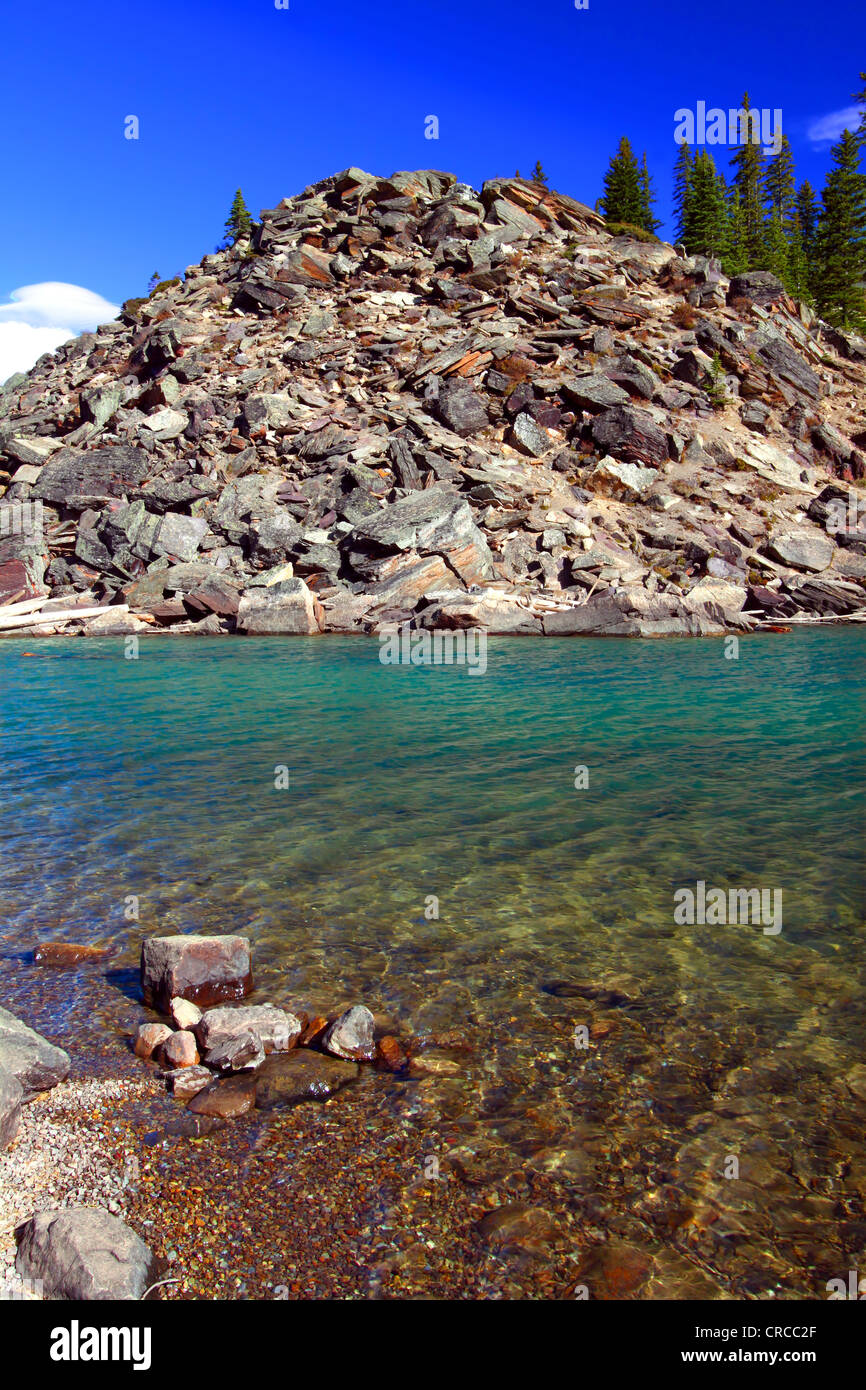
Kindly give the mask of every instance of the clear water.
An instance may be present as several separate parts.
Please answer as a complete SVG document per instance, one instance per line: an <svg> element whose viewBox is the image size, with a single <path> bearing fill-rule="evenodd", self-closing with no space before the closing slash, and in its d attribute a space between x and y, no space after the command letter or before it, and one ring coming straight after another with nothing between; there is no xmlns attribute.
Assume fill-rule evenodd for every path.
<svg viewBox="0 0 866 1390"><path fill-rule="evenodd" d="M486 675L459 668L382 666L377 641L358 639L143 640L138 660L126 660L122 640L69 640L0 642L0 747L4 809L0 861L0 953L10 962L45 938L109 945L121 966L135 968L141 938L152 933L241 931L251 936L260 995L322 1012L363 1000L391 1027L459 1058L460 1076L436 1078L440 1105L473 1142L558 1173L567 1197L576 1191L672 1243L717 1277L809 1290L814 1268L830 1270L865 1238L866 1108L845 1080L864 1059L864 751L862 709L866 633L845 627L741 639L737 661L717 642L490 639ZM783 930L770 936L757 925L676 925L673 892L701 880L710 887L782 889ZM762 1182L728 1183L718 1175L728 1152L759 1164ZM677 1225L667 1207L686 1201L690 1222ZM575 1044L574 1027L594 1029L588 1049ZM724 1224L746 1232L717 1247ZM277 768L289 768L289 790L274 786ZM588 768L589 787L574 787L576 766ZM139 921L126 920L131 894L139 901ZM111 1029L111 1008L94 1023Z"/></svg>

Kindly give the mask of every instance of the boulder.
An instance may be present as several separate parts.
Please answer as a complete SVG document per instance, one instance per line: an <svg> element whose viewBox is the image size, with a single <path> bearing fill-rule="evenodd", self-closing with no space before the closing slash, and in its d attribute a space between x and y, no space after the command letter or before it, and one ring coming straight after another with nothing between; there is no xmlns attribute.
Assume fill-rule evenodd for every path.
<svg viewBox="0 0 866 1390"><path fill-rule="evenodd" d="M801 529L774 533L767 542L767 552L770 558L794 568L816 573L827 569L833 559L835 546L832 538L817 531Z"/></svg>
<svg viewBox="0 0 866 1390"><path fill-rule="evenodd" d="M762 306L781 301L786 295L785 287L775 275L768 271L752 271L740 275L736 275L730 280L727 296L727 304L731 305L736 299L745 299Z"/></svg>
<svg viewBox="0 0 866 1390"><path fill-rule="evenodd" d="M314 596L301 578L288 578L269 585L247 589L240 600L237 613L237 629L250 634L274 634L311 635L320 632Z"/></svg>
<svg viewBox="0 0 866 1390"><path fill-rule="evenodd" d="M638 407L626 406L614 406L596 417L592 426L592 438L599 449L615 458L630 462L660 467L668 460L668 444L666 436L649 412Z"/></svg>
<svg viewBox="0 0 866 1390"><path fill-rule="evenodd" d="M335 1020L326 1031L322 1040L322 1045L327 1052L342 1059L355 1061L372 1060L375 1052L374 1031L374 1019L372 1013L365 1006L357 1005L348 1009Z"/></svg>
<svg viewBox="0 0 866 1390"><path fill-rule="evenodd" d="M462 381L455 381L442 388L439 394L437 405L438 416L447 427L462 436L468 436L486 428L489 422L486 408L482 399L468 384Z"/></svg>
<svg viewBox="0 0 866 1390"><path fill-rule="evenodd" d="M8 1146L18 1132L22 1102L24 1098L24 1092L17 1078L0 1065L0 1151Z"/></svg>
<svg viewBox="0 0 866 1390"><path fill-rule="evenodd" d="M355 1063L303 1049L286 1054L276 1054L268 1058L257 1074L255 1097L257 1108L265 1110L310 1100L326 1100L340 1089L357 1078L360 1069Z"/></svg>
<svg viewBox="0 0 866 1390"><path fill-rule="evenodd" d="M6 1010L0 1007L0 1067L17 1079L23 1090L25 1100L41 1092L52 1088L67 1077L70 1067L70 1057L65 1051L53 1045Z"/></svg>
<svg viewBox="0 0 866 1390"><path fill-rule="evenodd" d="M118 1217L98 1208L74 1208L39 1213L16 1231L17 1246L16 1271L23 1278L42 1280L45 1298L78 1301L115 1300L140 1300L156 1276L156 1258L148 1246Z"/></svg>
<svg viewBox="0 0 866 1390"><path fill-rule="evenodd" d="M143 481L151 468L150 457L145 450L124 444L82 453L66 447L56 452L43 467L32 494L36 498L81 510L124 495Z"/></svg>
<svg viewBox="0 0 866 1390"><path fill-rule="evenodd" d="M251 1030L259 1037L266 1053L277 1052L288 1052L296 1043L302 1031L302 1024L295 1015L270 1004L249 1006L213 1008L203 1015L196 1031L201 1046L206 1050L216 1045L219 1040L238 1036Z"/></svg>
<svg viewBox="0 0 866 1390"><path fill-rule="evenodd" d="M213 1082L212 1073L203 1064L171 1070L164 1075L169 1089L176 1098L185 1102L190 1100L202 1090Z"/></svg>
<svg viewBox="0 0 866 1390"><path fill-rule="evenodd" d="M141 986L145 1003L167 1014L172 1000L178 996L204 1007L230 1000L240 1000L253 989L249 939L239 936L196 936L177 935L150 938L141 945Z"/></svg>
<svg viewBox="0 0 866 1390"><path fill-rule="evenodd" d="M620 500L631 502L638 501L658 479L659 475L657 469L645 467L635 463L620 461L610 457L604 457L596 466L588 476L586 486L597 494Z"/></svg>
<svg viewBox="0 0 866 1390"><path fill-rule="evenodd" d="M136 1056L148 1061L168 1040L173 1035L172 1029L163 1024L149 1023L139 1026L134 1040L133 1049Z"/></svg>
<svg viewBox="0 0 866 1390"><path fill-rule="evenodd" d="M177 562L192 562L195 558L201 543L209 530L207 522L202 518L189 517L178 513L167 512L161 519L156 530L152 546L153 553Z"/></svg>
<svg viewBox="0 0 866 1390"><path fill-rule="evenodd" d="M201 1010L193 1003L181 997L176 997L170 1001L170 1013L175 1029L180 1030L194 1030L203 1017Z"/></svg>
<svg viewBox="0 0 866 1390"><path fill-rule="evenodd" d="M570 405L577 409L590 411L594 414L617 405L627 404L629 397L628 392L606 374L592 373L585 376L576 377L563 381L560 390L563 399Z"/></svg>

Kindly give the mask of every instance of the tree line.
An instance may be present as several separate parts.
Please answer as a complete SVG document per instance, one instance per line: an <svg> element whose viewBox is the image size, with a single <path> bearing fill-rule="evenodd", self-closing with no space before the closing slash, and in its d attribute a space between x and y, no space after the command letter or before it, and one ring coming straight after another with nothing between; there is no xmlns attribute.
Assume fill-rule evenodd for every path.
<svg viewBox="0 0 866 1390"><path fill-rule="evenodd" d="M866 111L861 112L857 131L845 130L831 150L831 165L820 200L808 180L797 185L792 151L787 137L782 134L776 154L768 160L761 144L752 142L748 92L743 98L741 121L747 139L734 149L729 180L717 168L711 152L681 144L674 168L675 241L690 255L716 256L729 277L755 269L774 272L792 296L811 304L828 323L847 328L866 329L866 177L861 170L862 151L866 142ZM597 207L609 224L624 223L653 235L660 224L653 214L654 195L645 155L639 164L627 138L623 137L605 175L603 193ZM866 105L866 85L853 96L856 103Z"/></svg>

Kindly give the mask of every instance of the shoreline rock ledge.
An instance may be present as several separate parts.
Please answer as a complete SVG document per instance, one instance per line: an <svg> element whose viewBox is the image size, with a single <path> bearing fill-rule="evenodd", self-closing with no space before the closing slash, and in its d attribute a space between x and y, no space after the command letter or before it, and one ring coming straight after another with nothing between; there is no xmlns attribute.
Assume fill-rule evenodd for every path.
<svg viewBox="0 0 866 1390"><path fill-rule="evenodd" d="M166 1015L170 1013L172 1001L180 998L202 1007L244 999L253 989L249 939L239 936L174 936L150 937L141 944L141 988L145 1004Z"/></svg>

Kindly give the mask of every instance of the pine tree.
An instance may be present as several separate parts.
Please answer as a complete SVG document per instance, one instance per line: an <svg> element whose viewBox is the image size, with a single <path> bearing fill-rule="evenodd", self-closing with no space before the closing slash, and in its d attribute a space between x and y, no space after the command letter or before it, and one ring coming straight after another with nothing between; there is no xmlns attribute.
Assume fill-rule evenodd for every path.
<svg viewBox="0 0 866 1390"><path fill-rule="evenodd" d="M532 174L532 181L545 187L548 187L548 178L540 161L536 161Z"/></svg>
<svg viewBox="0 0 866 1390"><path fill-rule="evenodd" d="M813 256L815 251L815 242L819 210L814 190L808 181L804 181L799 188L796 199L796 210L805 253L810 260Z"/></svg>
<svg viewBox="0 0 866 1390"><path fill-rule="evenodd" d="M725 257L728 250L728 219L726 194L724 184L717 171L714 160L707 150L701 150L696 156L692 165L688 214L685 230L684 244L689 255Z"/></svg>
<svg viewBox="0 0 866 1390"><path fill-rule="evenodd" d="M866 326L866 305L863 282L866 272L866 176L860 172L860 143L857 135L846 130L831 151L833 163L825 184L817 234L816 300L819 314L827 321L840 327L859 328Z"/></svg>
<svg viewBox="0 0 866 1390"><path fill-rule="evenodd" d="M610 161L609 167L604 179L604 192L599 204L602 214L608 222L623 222L635 226L640 226L643 213L639 168L628 139L622 136L616 155Z"/></svg>
<svg viewBox="0 0 866 1390"><path fill-rule="evenodd" d="M750 266L756 265L761 256L763 219L761 201L761 190L764 159L761 145L752 140L753 124L747 117L751 109L748 93L744 93L741 110L745 113L745 118L740 118L739 138L741 142L731 160L734 169L733 184L739 193L744 225L745 240Z"/></svg>
<svg viewBox="0 0 866 1390"><path fill-rule="evenodd" d="M778 211L774 209L763 225L761 240L761 248L757 268L772 272L787 286L789 269L788 262L788 243L782 219Z"/></svg>
<svg viewBox="0 0 866 1390"><path fill-rule="evenodd" d="M782 135L779 152L769 163L763 177L763 191L768 216L772 216L773 211L778 212L783 224L789 222L796 198L796 190L793 155L787 136Z"/></svg>
<svg viewBox="0 0 866 1390"><path fill-rule="evenodd" d="M795 208L788 240L787 268L788 274L786 284L791 295L796 299L811 303L812 298L810 266L803 237L799 211Z"/></svg>
<svg viewBox="0 0 866 1390"><path fill-rule="evenodd" d="M866 72L860 72L859 77L862 83L864 84L860 91L852 94L854 100L858 106L862 107L859 126L855 133L859 142L866 144Z"/></svg>
<svg viewBox="0 0 866 1390"><path fill-rule="evenodd" d="M646 152L644 152L639 173L639 184L641 207L641 219L638 225L653 235L661 224L653 215L653 205L655 198L653 187L654 182L649 173Z"/></svg>
<svg viewBox="0 0 866 1390"><path fill-rule="evenodd" d="M682 143L674 167L673 194L673 202L675 222L675 242L684 244L689 215L691 192L692 167L693 163L691 150L687 143Z"/></svg>
<svg viewBox="0 0 866 1390"><path fill-rule="evenodd" d="M728 197L728 221L727 252L723 261L723 271L729 277L745 273L749 269L748 255L745 237L745 226L740 201L739 190L733 189Z"/></svg>
<svg viewBox="0 0 866 1390"><path fill-rule="evenodd" d="M239 187L235 194L227 220L225 224L224 233L227 244L234 244L238 239L249 237L252 227L252 219L243 197L242 191Z"/></svg>

